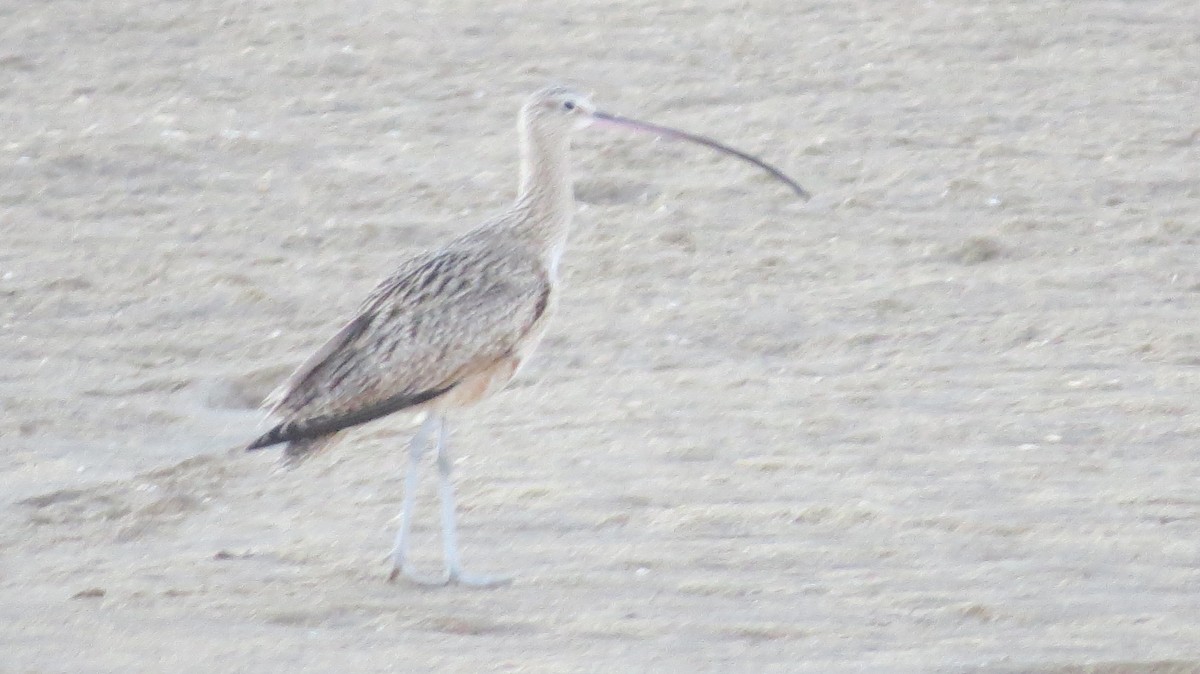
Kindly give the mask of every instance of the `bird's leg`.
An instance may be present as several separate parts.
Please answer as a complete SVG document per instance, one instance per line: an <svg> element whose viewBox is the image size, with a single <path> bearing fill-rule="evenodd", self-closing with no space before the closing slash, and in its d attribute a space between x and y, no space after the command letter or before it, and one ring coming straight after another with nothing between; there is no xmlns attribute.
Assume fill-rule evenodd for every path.
<svg viewBox="0 0 1200 674"><path fill-rule="evenodd" d="M401 572L411 579L412 575L407 563L407 549L420 474L420 461L426 451L434 425L440 425L431 414L424 421L410 442L405 477L403 501L400 526L397 532L393 549L390 556L393 566L388 581L394 581Z"/></svg>
<svg viewBox="0 0 1200 674"><path fill-rule="evenodd" d="M458 549L456 523L456 508L452 476L453 462L448 450L447 433L440 416L437 423L437 463L439 475L439 490L445 571L446 582L478 587L493 587L510 583L511 579L507 577L476 575L465 572L462 567Z"/></svg>

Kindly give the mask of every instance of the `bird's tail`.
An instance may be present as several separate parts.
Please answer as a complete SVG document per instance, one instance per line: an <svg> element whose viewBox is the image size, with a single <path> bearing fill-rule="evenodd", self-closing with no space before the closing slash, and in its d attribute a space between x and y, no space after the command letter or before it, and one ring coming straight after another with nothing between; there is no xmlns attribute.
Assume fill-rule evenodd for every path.
<svg viewBox="0 0 1200 674"><path fill-rule="evenodd" d="M339 434L337 433L324 436L290 441L285 446L281 458L281 462L284 467L293 468L328 448Z"/></svg>
<svg viewBox="0 0 1200 674"><path fill-rule="evenodd" d="M289 468L294 467L328 447L340 433L335 432L318 435L309 435L295 432L295 428L289 424L280 424L247 445L244 451L254 451L279 444L284 445L281 461L284 466Z"/></svg>

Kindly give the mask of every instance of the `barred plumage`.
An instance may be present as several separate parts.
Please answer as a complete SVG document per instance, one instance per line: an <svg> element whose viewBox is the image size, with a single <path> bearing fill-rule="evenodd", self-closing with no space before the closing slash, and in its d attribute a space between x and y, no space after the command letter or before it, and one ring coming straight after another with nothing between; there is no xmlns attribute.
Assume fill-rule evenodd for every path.
<svg viewBox="0 0 1200 674"><path fill-rule="evenodd" d="M523 356L531 350L547 317L551 284L537 251L514 245L491 222L443 248L411 259L373 291L355 317L284 383L271 412L282 418L280 424L251 444L253 449L287 441L308 441L333 432L315 420L357 414L360 423L397 411L438 405L439 397L474 377L485 374L510 358ZM325 444L306 442L284 450L291 463L297 462ZM408 405L382 403L408 399ZM369 408L379 411L373 415L362 413Z"/></svg>

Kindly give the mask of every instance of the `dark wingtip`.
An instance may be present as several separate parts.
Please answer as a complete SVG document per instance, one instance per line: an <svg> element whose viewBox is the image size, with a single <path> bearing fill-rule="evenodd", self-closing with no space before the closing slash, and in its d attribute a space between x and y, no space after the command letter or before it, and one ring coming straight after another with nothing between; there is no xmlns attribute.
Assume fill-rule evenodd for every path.
<svg viewBox="0 0 1200 674"><path fill-rule="evenodd" d="M400 394L346 413L321 415L281 423L247 445L246 451L253 451L286 442L314 439L340 431L434 399L452 389L456 384L415 394Z"/></svg>
<svg viewBox="0 0 1200 674"><path fill-rule="evenodd" d="M286 441L284 429L284 423L276 426L269 431L248 444L245 448L246 452L254 451L275 445Z"/></svg>

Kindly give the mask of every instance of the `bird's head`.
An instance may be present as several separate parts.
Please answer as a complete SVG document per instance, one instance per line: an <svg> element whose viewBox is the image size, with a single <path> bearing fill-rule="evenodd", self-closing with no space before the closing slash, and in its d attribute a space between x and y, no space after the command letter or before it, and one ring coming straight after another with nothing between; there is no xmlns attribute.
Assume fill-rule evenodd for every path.
<svg viewBox="0 0 1200 674"><path fill-rule="evenodd" d="M576 129L583 128L592 122L595 107L587 96L574 89L560 85L552 85L536 92L527 99L522 109L522 122L527 128L534 129L543 134L548 133L565 135Z"/></svg>
<svg viewBox="0 0 1200 674"><path fill-rule="evenodd" d="M787 185L801 198L809 199L808 192L783 172L758 158L707 137L598 110L587 96L572 88L560 85L552 85L538 91L527 99L522 109L520 126L523 137L536 143L559 145L565 153L572 131L591 125L614 128L700 144L755 165Z"/></svg>

